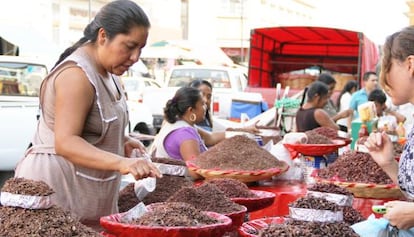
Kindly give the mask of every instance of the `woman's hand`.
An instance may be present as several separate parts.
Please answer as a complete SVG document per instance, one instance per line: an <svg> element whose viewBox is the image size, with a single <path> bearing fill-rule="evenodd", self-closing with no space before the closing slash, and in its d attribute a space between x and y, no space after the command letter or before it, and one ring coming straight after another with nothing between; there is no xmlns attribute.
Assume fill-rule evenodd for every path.
<svg viewBox="0 0 414 237"><path fill-rule="evenodd" d="M253 125L252 125L239 128L226 128L226 131L230 131L245 132L257 135L261 133L261 132L257 127L257 123L260 121L255 122Z"/></svg>
<svg viewBox="0 0 414 237"><path fill-rule="evenodd" d="M384 216L384 218L388 219L391 225L395 226L400 229L408 229L412 227L414 227L414 203L410 202L402 201L391 201L384 204L387 208L387 212Z"/></svg>
<svg viewBox="0 0 414 237"><path fill-rule="evenodd" d="M241 131L257 135L260 134L261 131L258 129L256 125L257 125L259 121L256 122L252 125L244 127L241 128Z"/></svg>
<svg viewBox="0 0 414 237"><path fill-rule="evenodd" d="M136 180L143 179L143 178L152 177L160 178L163 176L162 175L158 168L152 163L148 160L143 158L129 158L127 159L123 159L121 162L120 170L119 170L121 174L129 174L133 175Z"/></svg>
<svg viewBox="0 0 414 237"><path fill-rule="evenodd" d="M138 140L131 137L127 136L124 144L124 148L125 156L127 157L131 157L133 150L136 149L138 150L140 154L144 154L146 153L146 149L144 145Z"/></svg>
<svg viewBox="0 0 414 237"><path fill-rule="evenodd" d="M393 154L393 145L390 139L386 133L384 132L380 133L378 132L374 132L372 133L371 133L367 140L364 144L369 151L370 154L379 166L384 167L394 162L395 162Z"/></svg>

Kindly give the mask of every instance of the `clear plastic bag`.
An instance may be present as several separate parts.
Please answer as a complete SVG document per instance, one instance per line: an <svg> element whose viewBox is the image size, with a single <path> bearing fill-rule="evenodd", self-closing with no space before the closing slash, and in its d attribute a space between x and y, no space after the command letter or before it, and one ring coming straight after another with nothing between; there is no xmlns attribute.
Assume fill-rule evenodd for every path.
<svg viewBox="0 0 414 237"><path fill-rule="evenodd" d="M134 190L136 195L139 200L143 200L147 194L155 190L156 186L156 178L151 177L145 178L139 180L135 180L135 178L131 175L129 175L132 180L133 180L134 184ZM136 149L135 148L131 157L142 157L142 159L145 159L152 163L150 156L147 154L142 154Z"/></svg>
<svg viewBox="0 0 414 237"><path fill-rule="evenodd" d="M134 190L136 195L139 200L143 200L149 193L154 191L156 187L156 178L150 177L135 181L134 186Z"/></svg>
<svg viewBox="0 0 414 237"><path fill-rule="evenodd" d="M388 225L386 229L382 230L378 233L378 237L414 237L414 228L413 228L406 230L398 229L398 228L394 226Z"/></svg>
<svg viewBox="0 0 414 237"><path fill-rule="evenodd" d="M138 204L126 212L122 214L121 219L122 222L127 223L131 222L132 220L140 218L143 215L147 212L149 211L143 202L139 202Z"/></svg>
<svg viewBox="0 0 414 237"><path fill-rule="evenodd" d="M389 224L388 224L385 229L379 231L378 233L378 237L399 237L399 229Z"/></svg>

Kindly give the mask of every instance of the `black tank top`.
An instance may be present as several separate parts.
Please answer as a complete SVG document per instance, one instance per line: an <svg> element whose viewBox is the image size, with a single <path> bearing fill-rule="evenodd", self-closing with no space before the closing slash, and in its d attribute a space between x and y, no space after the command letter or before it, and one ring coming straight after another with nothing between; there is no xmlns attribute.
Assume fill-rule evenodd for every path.
<svg viewBox="0 0 414 237"><path fill-rule="evenodd" d="M320 124L316 121L314 113L317 108L304 109L300 108L296 114L296 122L297 132L303 132L311 130L315 128L320 127Z"/></svg>

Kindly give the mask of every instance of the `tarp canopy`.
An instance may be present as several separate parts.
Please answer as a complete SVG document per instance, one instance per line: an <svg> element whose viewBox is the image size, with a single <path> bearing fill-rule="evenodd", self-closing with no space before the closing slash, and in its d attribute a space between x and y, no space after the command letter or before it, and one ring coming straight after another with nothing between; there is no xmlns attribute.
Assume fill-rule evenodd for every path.
<svg viewBox="0 0 414 237"><path fill-rule="evenodd" d="M277 27L253 29L251 33L250 46L249 71L249 86L256 87L274 87L277 75L279 74L307 68L316 67L334 72L347 73L355 75L360 79L362 74L367 71L375 71L379 56L378 50L377 46L360 32L350 31L341 29L305 26L287 26L285 27Z"/></svg>
<svg viewBox="0 0 414 237"><path fill-rule="evenodd" d="M25 56L42 58L46 59L49 63L55 62L60 54L63 50L59 49L52 41L47 38L40 32L33 28L28 25L23 25L15 24L9 23L11 24L0 24L0 37L4 45L6 40L10 44L16 48L12 51L3 49L2 55L3 54L21 56Z"/></svg>
<svg viewBox="0 0 414 237"><path fill-rule="evenodd" d="M217 46L212 44L208 44L200 43L184 40L164 40L153 43L149 46L144 47L142 51L141 58L159 58L180 59L193 60L197 61L202 64L223 65L233 65L234 63L224 52L222 49Z"/></svg>

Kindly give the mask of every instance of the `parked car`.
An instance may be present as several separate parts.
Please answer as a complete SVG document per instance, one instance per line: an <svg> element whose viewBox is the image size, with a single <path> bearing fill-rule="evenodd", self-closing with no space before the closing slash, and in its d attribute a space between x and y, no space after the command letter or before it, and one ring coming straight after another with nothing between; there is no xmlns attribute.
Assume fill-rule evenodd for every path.
<svg viewBox="0 0 414 237"><path fill-rule="evenodd" d="M144 89L147 88L160 88L161 86L156 80L151 78L145 77L135 77L131 76L133 77L122 77L123 84L125 89L127 93L128 100L135 101L142 103L142 99Z"/></svg>
<svg viewBox="0 0 414 237"><path fill-rule="evenodd" d="M41 83L48 73L48 69L45 63L41 63L38 58L30 58L18 56L6 56L0 55L0 154L0 171L13 171L31 141L37 126L37 119L39 115L39 92ZM130 114L131 127L126 128L126 133L133 131L149 134L152 128L152 116L150 111L146 106L141 103L133 103L129 100L128 103Z"/></svg>
<svg viewBox="0 0 414 237"><path fill-rule="evenodd" d="M242 69L236 67L220 66L198 65L181 65L172 67L167 76L165 84L165 87L157 89L148 89L144 90L143 99L143 103L148 105L154 117L154 126L156 129L160 129L163 119L163 109L167 101L173 97L177 89L188 84L192 81L197 79L206 80L212 84L213 88L212 103L213 115L222 119L229 119L231 116L231 106L233 98L244 98L259 97L259 102L262 98L259 93L255 93L243 92L247 84L247 77L245 73Z"/></svg>
<svg viewBox="0 0 414 237"><path fill-rule="evenodd" d="M156 131L153 126L153 117L149 108L147 105L142 103L142 93L145 88L159 88L161 87L155 80L151 78L131 76L132 77L122 77L123 85L126 92L127 98L127 102L129 109L130 113L129 115L130 117L129 132L138 132L142 134L155 135ZM143 144L147 146L152 142L149 140L144 140Z"/></svg>
<svg viewBox="0 0 414 237"><path fill-rule="evenodd" d="M29 58L17 56L0 56L0 136L0 171L13 171L18 161L24 154L34 134L37 124L37 117L39 114L39 89L43 78L47 75L48 71L46 64L42 64L38 59Z"/></svg>

